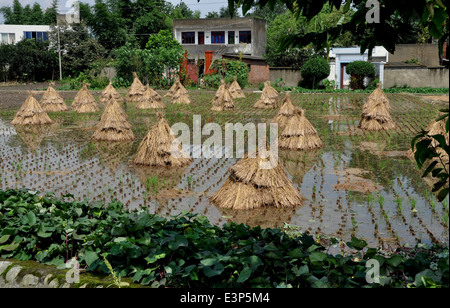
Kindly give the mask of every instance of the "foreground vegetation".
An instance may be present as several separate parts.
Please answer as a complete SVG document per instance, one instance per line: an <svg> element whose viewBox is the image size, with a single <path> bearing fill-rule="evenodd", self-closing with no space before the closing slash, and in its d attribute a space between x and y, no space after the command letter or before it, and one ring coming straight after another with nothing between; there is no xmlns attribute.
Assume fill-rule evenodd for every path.
<svg viewBox="0 0 450 308"><path fill-rule="evenodd" d="M22 189L0 191L0 257L24 260L35 260L45 264L61 265L75 256L87 272L110 274L106 259L113 268L117 276L123 277L127 276L144 285L172 287L399 287L449 287L449 271L448 246L402 248L388 255L374 248L368 248L365 241L354 238L346 244L350 249L348 255L333 255L328 250L339 243L338 239L330 239L320 242L305 234L291 233L287 230L252 228L243 224L228 223L221 227L211 225L206 218L192 214L185 214L167 219L152 214L146 209L129 212L119 200L108 204L85 201L80 202L70 201L73 196L67 195L60 199L34 191ZM371 259L378 260L380 267L380 283L367 283L366 276Z"/></svg>

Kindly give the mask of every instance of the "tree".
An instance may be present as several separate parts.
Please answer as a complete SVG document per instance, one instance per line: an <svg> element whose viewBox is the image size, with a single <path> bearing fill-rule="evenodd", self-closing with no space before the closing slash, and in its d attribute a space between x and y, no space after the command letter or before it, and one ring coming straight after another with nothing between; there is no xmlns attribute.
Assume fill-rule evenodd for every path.
<svg viewBox="0 0 450 308"><path fill-rule="evenodd" d="M395 1L387 0L378 0L380 22L373 22L366 17L374 16L374 5L366 0L325 0L321 1L313 0L269 0L265 1L253 0L229 0L229 5L233 10L235 6L242 5L244 15L254 6L262 7L267 6L273 8L278 1L285 4L288 9L297 17L304 16L308 21L316 17L327 3L332 8L340 9L342 7L344 13L352 10L356 11L353 16L348 22L326 28L322 31L285 35L280 48L291 46L303 47L313 43L317 50L325 48L328 40L334 41L345 32L350 31L361 47L361 54L368 49L370 54L375 46L379 45L383 46L391 53L395 52L395 45L399 43L399 39L411 27L406 27L411 18L418 19L422 28L429 27L431 36L438 40L441 52L445 41L449 36L449 17L447 13L447 8L450 4L450 0L399 0ZM401 17L396 19L391 17Z"/></svg>
<svg viewBox="0 0 450 308"><path fill-rule="evenodd" d="M68 74L72 76L78 76L78 74L90 68L91 64L105 56L106 52L105 48L95 39L90 35L85 24L83 23L71 25L70 28L66 25L59 27L59 33L62 52L62 67L64 74ZM55 52L58 47L58 28L52 26L49 35L49 37Z"/></svg>
<svg viewBox="0 0 450 308"><path fill-rule="evenodd" d="M374 65L372 63L364 61L353 61L347 65L346 69L346 73L351 75L351 79L350 86L353 89L364 89L364 77L374 77L376 73Z"/></svg>
<svg viewBox="0 0 450 308"><path fill-rule="evenodd" d="M58 0L52 0L52 2L49 8L46 9L44 15L44 23L47 25L52 25L56 24L57 17L58 13Z"/></svg>
<svg viewBox="0 0 450 308"><path fill-rule="evenodd" d="M301 69L301 73L303 80L303 84L311 88L315 89L319 83L321 81L325 78L329 76L330 72L330 67L327 61L322 57L318 56L314 56L307 60Z"/></svg>

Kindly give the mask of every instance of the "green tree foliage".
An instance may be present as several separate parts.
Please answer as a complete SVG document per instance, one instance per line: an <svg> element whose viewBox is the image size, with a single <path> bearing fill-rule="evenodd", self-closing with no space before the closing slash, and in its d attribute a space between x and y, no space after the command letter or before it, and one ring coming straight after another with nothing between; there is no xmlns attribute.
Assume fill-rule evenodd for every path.
<svg viewBox="0 0 450 308"><path fill-rule="evenodd" d="M49 34L49 39L52 43L53 50L56 54L58 50L58 29L59 31L60 41L62 53L62 69L64 75L77 76L82 72L89 69L92 63L106 56L106 50L97 40L90 35L86 26L83 22L79 24L75 24L70 26L51 27L51 30Z"/></svg>
<svg viewBox="0 0 450 308"><path fill-rule="evenodd" d="M330 75L330 67L327 61L322 57L318 56L314 56L307 60L304 64L301 69L301 73L303 80L302 84L313 89L317 88L319 82Z"/></svg>
<svg viewBox="0 0 450 308"><path fill-rule="evenodd" d="M364 77L374 77L376 73L374 65L372 63L364 61L353 61L347 65L346 69L346 73L351 76L351 82L350 87L353 89L364 89Z"/></svg>
<svg viewBox="0 0 450 308"><path fill-rule="evenodd" d="M273 8L277 2L284 3L289 10L297 17L303 16L310 20L319 14L325 5L338 9L342 7L344 13L354 9L355 13L349 21L338 24L316 32L300 33L285 36L281 47L293 46L302 47L313 43L317 50L326 48L328 41L334 41L349 30L361 47L361 52L368 50L370 54L375 46L379 45L383 46L391 53L395 52L395 45L399 43L400 39L405 33L410 31L410 22L411 18L418 20L423 28L429 27L431 36L439 41L440 50L449 36L449 17L446 9L450 6L450 0L398 0L394 1L388 0L379 0L380 8L380 22L367 22L366 14L371 15L373 6L366 7L367 0L326 0L322 1L312 0L228 0L231 8L242 5L242 11L244 15L254 6Z"/></svg>
<svg viewBox="0 0 450 308"><path fill-rule="evenodd" d="M56 55L53 51L49 50L49 42L44 42L32 39L25 39L14 45L0 44L0 68L2 72L3 80L11 79L16 80L21 80L26 82L35 81L40 81L52 79L56 76L57 70L57 60Z"/></svg>
<svg viewBox="0 0 450 308"><path fill-rule="evenodd" d="M172 36L171 32L167 30L162 30L156 35L152 35L147 42L147 47L144 49L134 47L129 43L115 50L114 51L115 66L117 70L118 77L127 80L132 80L132 73L136 72L143 82L155 85L161 86L163 74L166 71L175 75L178 72L183 51L181 46Z"/></svg>
<svg viewBox="0 0 450 308"><path fill-rule="evenodd" d="M12 6L12 7L6 6L0 7L0 14L2 14L4 18L4 23L7 24L32 25L50 25L56 23L56 19L58 6L58 0L53 0L50 6L43 12L42 8L39 3L35 2L31 7L30 4L23 7L19 0L14 0Z"/></svg>
<svg viewBox="0 0 450 308"><path fill-rule="evenodd" d="M221 79L222 79L227 83L231 83L236 75L238 82L242 89L247 85L248 81L248 77L249 69L247 65L243 62L235 60L217 59L211 64L210 69L213 73L209 75L205 75L203 79L206 86L213 88L219 88Z"/></svg>

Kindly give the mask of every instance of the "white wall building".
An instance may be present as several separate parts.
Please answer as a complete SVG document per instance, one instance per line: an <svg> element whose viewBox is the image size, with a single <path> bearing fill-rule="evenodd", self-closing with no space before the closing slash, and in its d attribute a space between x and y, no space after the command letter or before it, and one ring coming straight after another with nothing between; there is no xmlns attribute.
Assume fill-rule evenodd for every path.
<svg viewBox="0 0 450 308"><path fill-rule="evenodd" d="M48 34L50 31L50 25L7 25L0 25L0 43L9 44L14 44L20 41L24 38L43 40L44 41L48 40Z"/></svg>
<svg viewBox="0 0 450 308"><path fill-rule="evenodd" d="M330 73L329 80L334 80L338 89L348 88L350 81L350 76L346 73L345 69L348 64L354 61L360 60L361 61L369 61L375 66L376 74L375 78L379 79L381 84L383 85L384 79L384 66L388 61L389 53L383 46L376 46L372 52L372 56L369 60L369 54L367 49L362 55L360 52L360 47L342 48L333 48L330 52Z"/></svg>

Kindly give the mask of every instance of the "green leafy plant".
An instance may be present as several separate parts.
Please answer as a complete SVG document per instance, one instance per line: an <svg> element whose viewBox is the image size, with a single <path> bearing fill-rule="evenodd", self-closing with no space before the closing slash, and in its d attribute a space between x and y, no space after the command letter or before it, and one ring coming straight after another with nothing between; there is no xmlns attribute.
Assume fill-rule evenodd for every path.
<svg viewBox="0 0 450 308"><path fill-rule="evenodd" d="M374 65L369 62L363 61L353 61L346 66L346 73L351 75L350 87L353 89L364 89L364 77L374 77L376 73Z"/></svg>
<svg viewBox="0 0 450 308"><path fill-rule="evenodd" d="M329 76L330 72L330 67L327 61L323 57L317 56L313 56L305 62L301 69L301 74L303 79L302 83L309 88L316 89L320 81Z"/></svg>

